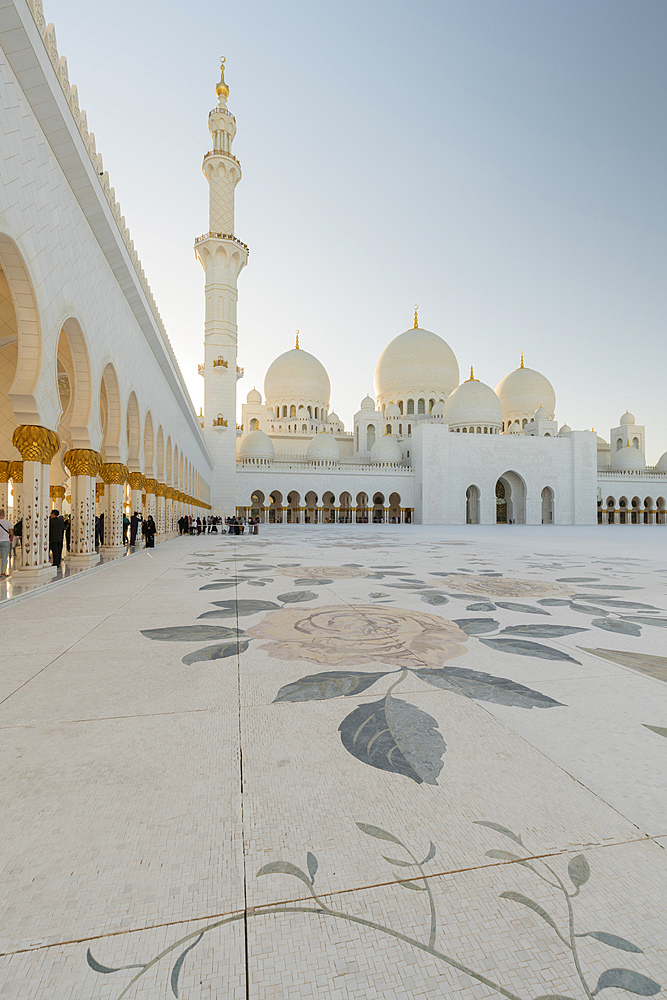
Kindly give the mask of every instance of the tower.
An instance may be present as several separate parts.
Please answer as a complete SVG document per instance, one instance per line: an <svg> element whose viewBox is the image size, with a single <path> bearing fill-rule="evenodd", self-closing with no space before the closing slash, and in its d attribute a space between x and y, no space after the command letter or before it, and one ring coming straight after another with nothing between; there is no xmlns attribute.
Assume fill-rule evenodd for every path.
<svg viewBox="0 0 667 1000"><path fill-rule="evenodd" d="M220 80L216 86L217 106L209 114L208 123L214 147L204 155L203 170L209 184L209 231L195 241L195 253L205 272L205 300L204 363L199 369L205 380L204 435L214 466L211 481L211 502L214 512L223 516L235 514L236 422L236 382L244 374L237 362L237 279L248 258L248 247L234 236L234 210L235 188L241 178L241 165L230 149L237 129L235 118L227 108L229 89L224 78L224 58L222 58Z"/></svg>

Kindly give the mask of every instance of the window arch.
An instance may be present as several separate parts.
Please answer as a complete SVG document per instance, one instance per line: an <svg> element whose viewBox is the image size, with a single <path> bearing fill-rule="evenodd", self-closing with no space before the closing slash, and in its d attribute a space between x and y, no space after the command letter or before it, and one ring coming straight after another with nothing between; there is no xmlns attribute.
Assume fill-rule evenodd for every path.
<svg viewBox="0 0 667 1000"><path fill-rule="evenodd" d="M418 401L418 414L425 414L425 401L422 397Z"/></svg>
<svg viewBox="0 0 667 1000"><path fill-rule="evenodd" d="M390 423L389 422L386 426L386 433L387 435L391 435L392 433L392 427Z"/></svg>
<svg viewBox="0 0 667 1000"><path fill-rule="evenodd" d="M251 431L254 430L258 430L259 428L259 422L257 418L252 418L250 422L249 428Z"/></svg>
<svg viewBox="0 0 667 1000"><path fill-rule="evenodd" d="M407 404L407 414L410 415L414 414L415 410L414 409L414 400L412 399L408 399Z"/></svg>

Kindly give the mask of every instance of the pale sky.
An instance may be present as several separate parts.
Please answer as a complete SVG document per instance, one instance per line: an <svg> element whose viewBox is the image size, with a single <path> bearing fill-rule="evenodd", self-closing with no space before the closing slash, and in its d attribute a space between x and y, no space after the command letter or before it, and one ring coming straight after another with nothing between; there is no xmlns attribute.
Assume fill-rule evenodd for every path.
<svg viewBox="0 0 667 1000"><path fill-rule="evenodd" d="M234 152L243 165L243 178L237 189L236 235L251 247L249 263L239 280L239 360L247 375L239 383L239 407L275 356L292 347L299 327L301 345L322 360L332 381L332 405L349 430L361 397L373 390L373 370L383 346L412 323L413 303L420 304L420 325L441 335L456 352L463 378L472 362L477 377L492 386L517 365L523 347L527 365L544 373L555 386L558 420L578 429L593 427L606 438L626 407L647 427L647 458L652 464L667 447L667 269L665 180L667 176L667 4L662 0L428 0L338 0L243 0L234 4L200 0L118 0L104 6L85 0L43 0L102 154L197 409L204 399L196 364L203 360L203 272L192 251L194 238L208 230L208 187L201 171L202 155L211 147L206 114L214 106L220 54L226 55L229 107L238 121Z"/></svg>

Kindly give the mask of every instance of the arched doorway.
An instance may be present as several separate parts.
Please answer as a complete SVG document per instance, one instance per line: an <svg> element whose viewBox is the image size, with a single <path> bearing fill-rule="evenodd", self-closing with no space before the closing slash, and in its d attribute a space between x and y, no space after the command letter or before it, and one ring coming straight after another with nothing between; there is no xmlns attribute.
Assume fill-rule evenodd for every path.
<svg viewBox="0 0 667 1000"><path fill-rule="evenodd" d="M368 511L369 503L367 494L361 491L356 498L356 519L357 523L368 523Z"/></svg>
<svg viewBox="0 0 667 1000"><path fill-rule="evenodd" d="M305 523L317 523L317 512L318 496L313 490L306 493L304 500L306 510L305 511Z"/></svg>
<svg viewBox="0 0 667 1000"><path fill-rule="evenodd" d="M282 492L275 490L270 495L269 518L269 523L282 523Z"/></svg>
<svg viewBox="0 0 667 1000"><path fill-rule="evenodd" d="M288 506L286 514L288 523L300 523L300 494L295 491L293 491L288 494L287 501Z"/></svg>
<svg viewBox="0 0 667 1000"><path fill-rule="evenodd" d="M376 493L373 497L373 523L382 523L384 518L384 496L380 493Z"/></svg>
<svg viewBox="0 0 667 1000"><path fill-rule="evenodd" d="M400 523L401 519L401 497L397 492L393 492L389 497L389 519L390 523Z"/></svg>
<svg viewBox="0 0 667 1000"><path fill-rule="evenodd" d="M251 516L254 518L259 518L261 523L265 523L265 513L264 509L265 501L265 494L260 490L254 490L251 496Z"/></svg>
<svg viewBox="0 0 667 1000"><path fill-rule="evenodd" d="M322 510L323 519L323 523L335 523L335 499L334 494L330 491L328 491L323 494L322 502L323 512Z"/></svg>
<svg viewBox="0 0 667 1000"><path fill-rule="evenodd" d="M352 519L352 513L351 509L352 505L352 498L350 492L344 492L340 494L339 503L340 507L339 514L339 522L344 523L351 523Z"/></svg>
<svg viewBox="0 0 667 1000"><path fill-rule="evenodd" d="M499 478L496 484L496 523L525 524L525 502L526 492L524 480L515 471L508 471Z"/></svg>
<svg viewBox="0 0 667 1000"><path fill-rule="evenodd" d="M479 488L475 485L470 485L466 491L466 524L479 524L480 510L480 493Z"/></svg>
<svg viewBox="0 0 667 1000"><path fill-rule="evenodd" d="M541 493L541 518L542 524L554 524L554 491L549 487L544 487Z"/></svg>

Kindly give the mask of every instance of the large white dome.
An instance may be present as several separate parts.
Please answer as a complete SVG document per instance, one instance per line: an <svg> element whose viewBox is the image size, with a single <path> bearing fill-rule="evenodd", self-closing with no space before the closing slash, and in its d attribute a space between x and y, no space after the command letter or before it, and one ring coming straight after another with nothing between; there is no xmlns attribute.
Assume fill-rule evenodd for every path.
<svg viewBox="0 0 667 1000"><path fill-rule="evenodd" d="M264 383L264 394L267 404L271 406L277 403L313 403L328 408L331 389L328 374L320 361L308 352L298 348L294 348L275 359L267 371Z"/></svg>
<svg viewBox="0 0 667 1000"><path fill-rule="evenodd" d="M631 471L644 470L647 466L644 458L640 451L634 446L626 446L613 453L611 459L611 466L613 470Z"/></svg>
<svg viewBox="0 0 667 1000"><path fill-rule="evenodd" d="M392 435L385 435L377 440L371 449L370 456L371 463L375 464L394 463L400 463L402 460L402 450L397 440Z"/></svg>
<svg viewBox="0 0 667 1000"><path fill-rule="evenodd" d="M459 382L459 370L456 358L451 348L440 336L420 328L413 328L402 333L391 341L381 353L376 366L374 379L376 395L380 404L410 398L444 398L456 388Z"/></svg>
<svg viewBox="0 0 667 1000"><path fill-rule="evenodd" d="M495 391L501 403L503 419L509 421L531 419L537 409L542 407L550 420L554 419L556 402L554 389L548 379L540 373L522 365L504 377L497 385Z"/></svg>
<svg viewBox="0 0 667 1000"><path fill-rule="evenodd" d="M239 460L253 460L272 461L274 457L274 448L273 443L268 435L264 432L260 430L251 430L244 433L239 441L238 450L238 456Z"/></svg>
<svg viewBox="0 0 667 1000"><path fill-rule="evenodd" d="M309 443L307 450L307 461L312 462L338 462L340 458L340 447L335 437L330 433L323 432L315 435Z"/></svg>
<svg viewBox="0 0 667 1000"><path fill-rule="evenodd" d="M475 425L487 426L491 425L499 429L502 423L502 409L500 401L491 387L471 377L452 392L445 402L443 422L452 426Z"/></svg>

